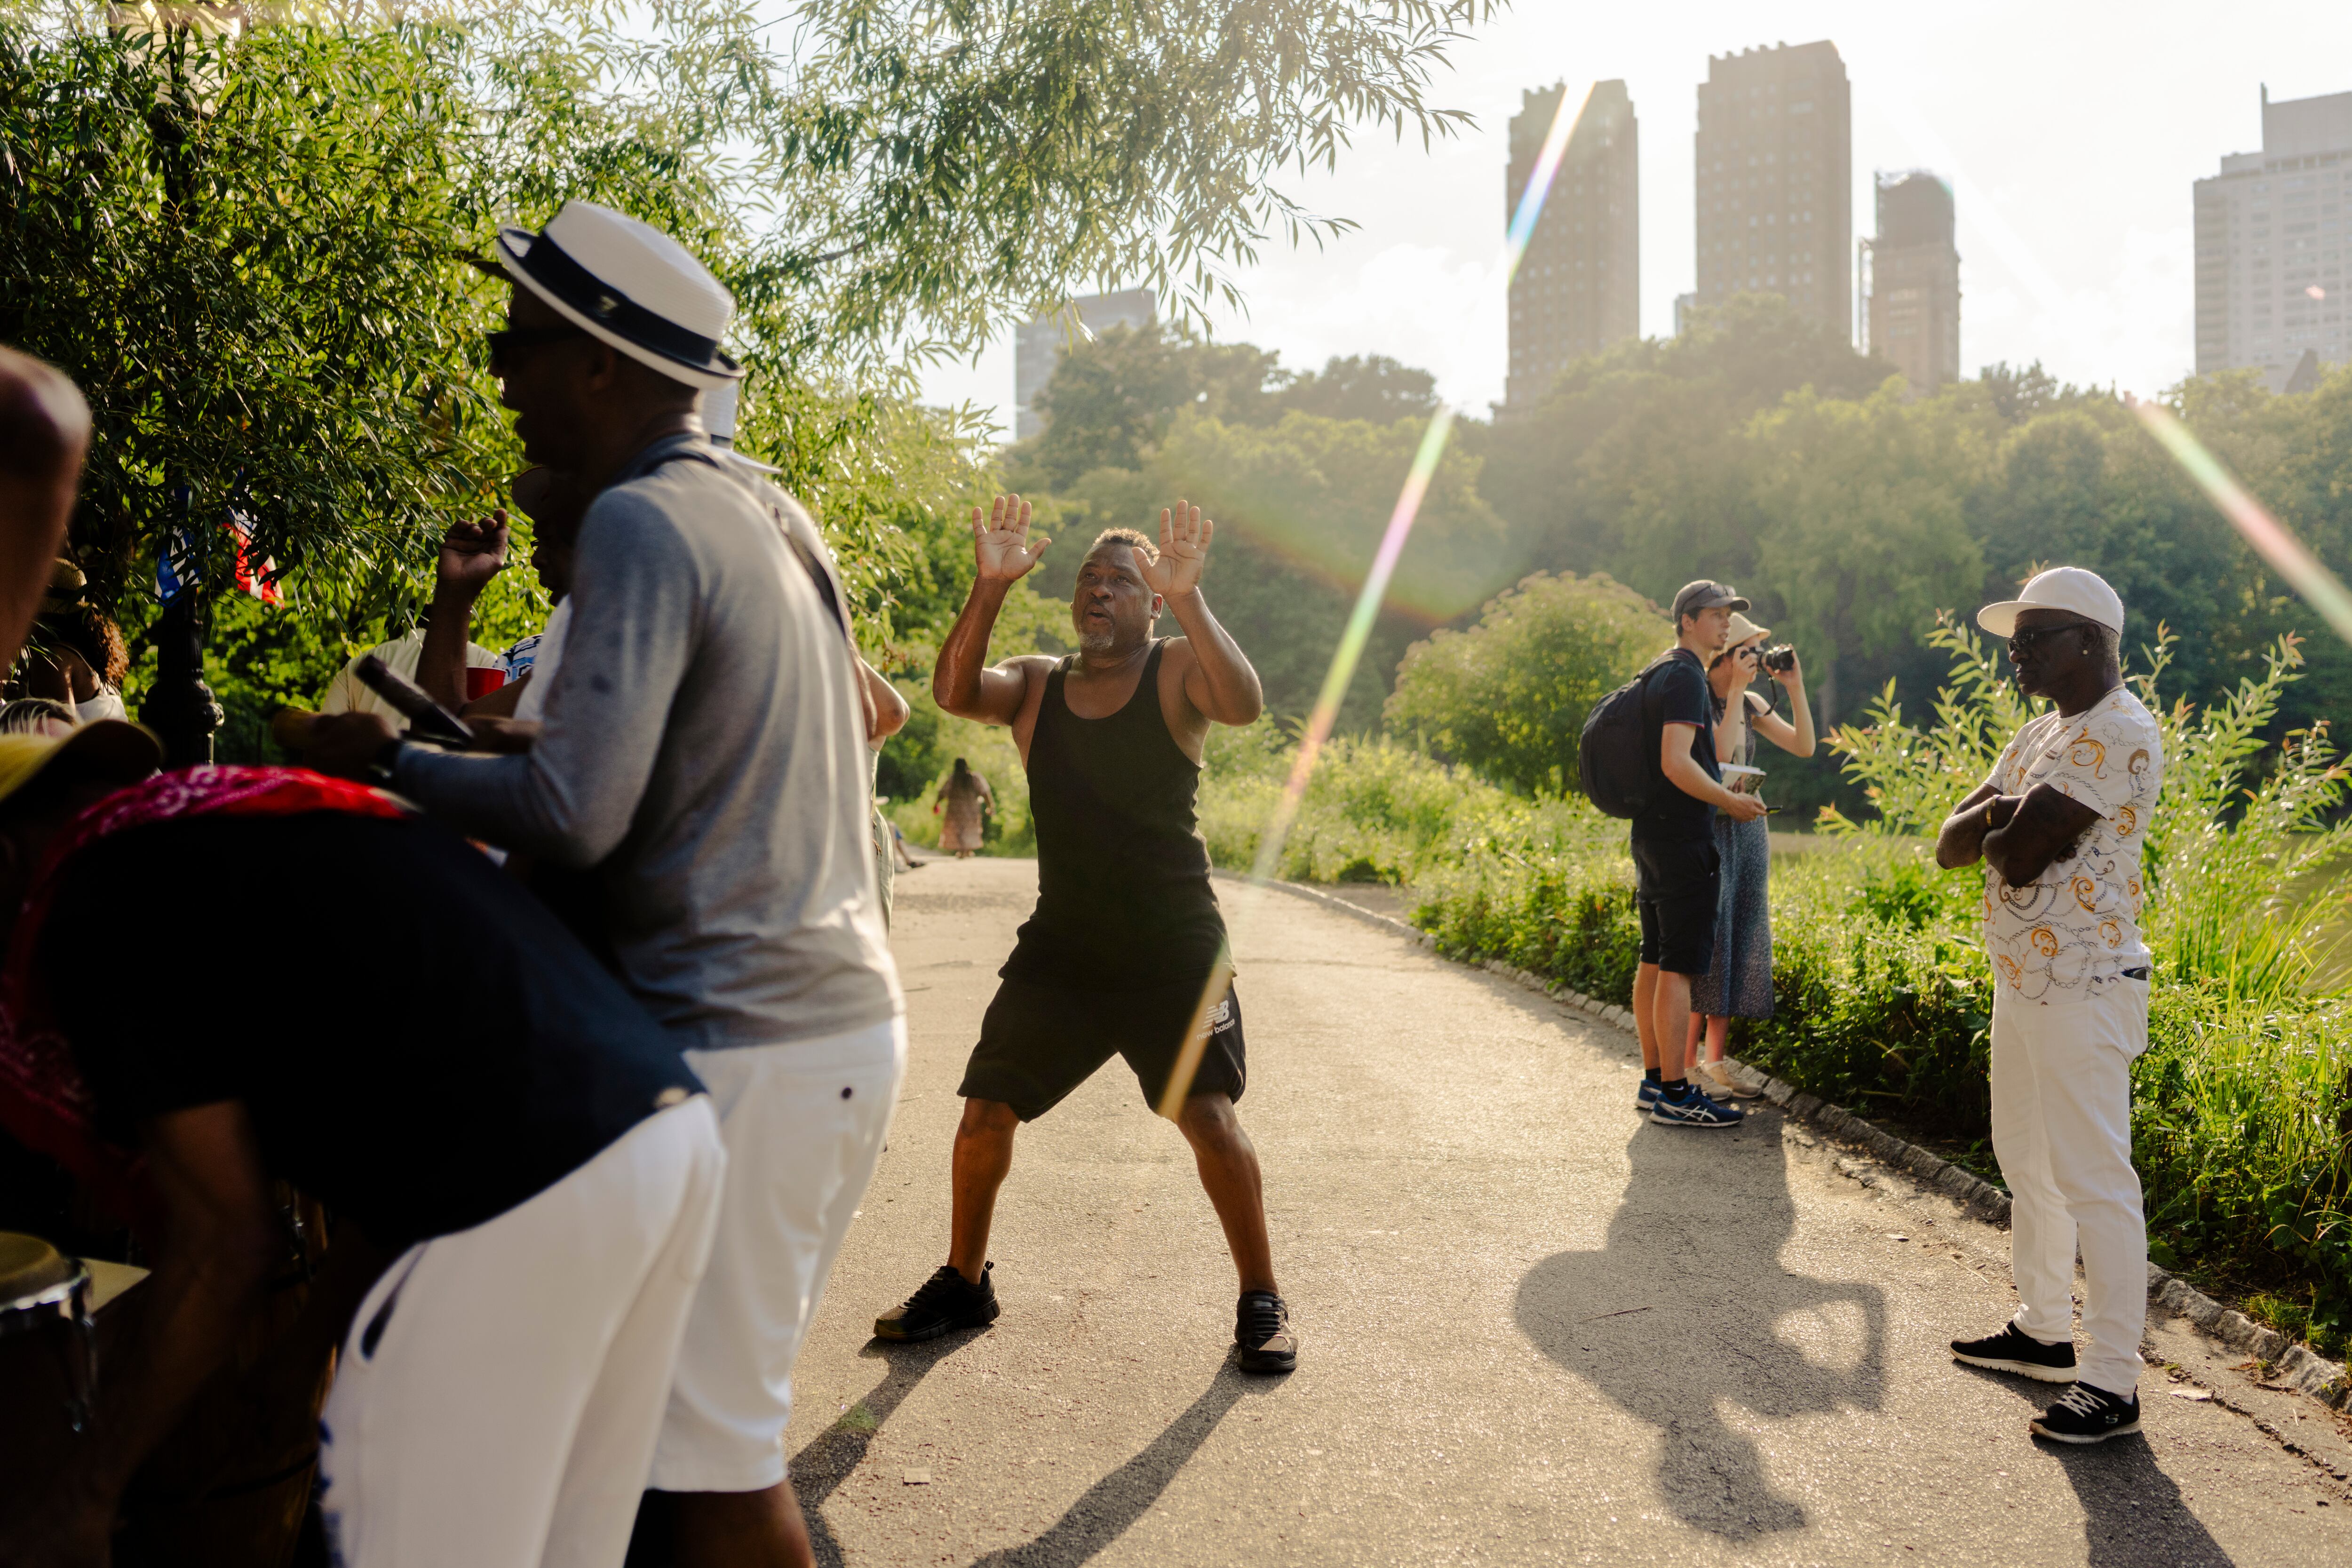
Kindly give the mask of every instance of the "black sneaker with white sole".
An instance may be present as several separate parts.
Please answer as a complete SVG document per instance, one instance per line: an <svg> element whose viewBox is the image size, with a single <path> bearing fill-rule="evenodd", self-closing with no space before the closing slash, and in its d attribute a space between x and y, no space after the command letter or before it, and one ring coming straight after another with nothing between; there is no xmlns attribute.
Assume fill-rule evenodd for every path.
<svg viewBox="0 0 2352 1568"><path fill-rule="evenodd" d="M958 1330L985 1326L999 1317L1000 1306L992 1290L992 1262L986 1263L979 1284L967 1281L952 1266L942 1266L905 1303L875 1320L875 1338L898 1342L922 1342Z"/></svg>
<svg viewBox="0 0 2352 1568"><path fill-rule="evenodd" d="M2141 1431L2140 1406L2136 1395L2121 1396L2077 1381L2043 1414L2028 1424L2032 1434L2072 1445L2088 1445Z"/></svg>
<svg viewBox="0 0 2352 1568"><path fill-rule="evenodd" d="M1953 1358L1968 1365L2012 1373L2049 1383L2073 1383L2076 1376L2076 1356L2072 1340L2048 1344L2022 1332L2013 1321L1996 1333L1975 1340L1949 1342Z"/></svg>
<svg viewBox="0 0 2352 1568"><path fill-rule="evenodd" d="M1256 1373L1287 1373L1297 1366L1297 1339L1290 1322L1286 1303L1276 1293L1265 1291L1246 1291L1238 1300L1235 1337L1241 1371Z"/></svg>

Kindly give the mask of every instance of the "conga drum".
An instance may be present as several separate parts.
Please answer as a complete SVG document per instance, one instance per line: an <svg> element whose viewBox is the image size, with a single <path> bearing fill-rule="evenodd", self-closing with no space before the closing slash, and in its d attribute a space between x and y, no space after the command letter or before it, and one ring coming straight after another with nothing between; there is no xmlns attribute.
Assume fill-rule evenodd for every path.
<svg viewBox="0 0 2352 1568"><path fill-rule="evenodd" d="M22 1483L29 1494L69 1456L76 1436L87 1426L96 1389L97 1365L91 1275L84 1266L38 1237L0 1231L0 1474L12 1492Z"/></svg>

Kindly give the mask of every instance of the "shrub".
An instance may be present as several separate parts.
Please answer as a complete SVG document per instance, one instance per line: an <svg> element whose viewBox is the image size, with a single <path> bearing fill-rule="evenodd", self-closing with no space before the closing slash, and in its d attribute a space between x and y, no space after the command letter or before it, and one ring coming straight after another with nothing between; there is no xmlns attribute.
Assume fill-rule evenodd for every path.
<svg viewBox="0 0 2352 1568"><path fill-rule="evenodd" d="M1385 710L1386 724L1396 734L1413 733L1434 752L1524 795L1572 793L1580 731L1593 704L1674 642L1673 626L1651 602L1602 574L1584 578L1538 573L1487 604L1477 625L1465 631L1442 629L1407 652Z"/></svg>

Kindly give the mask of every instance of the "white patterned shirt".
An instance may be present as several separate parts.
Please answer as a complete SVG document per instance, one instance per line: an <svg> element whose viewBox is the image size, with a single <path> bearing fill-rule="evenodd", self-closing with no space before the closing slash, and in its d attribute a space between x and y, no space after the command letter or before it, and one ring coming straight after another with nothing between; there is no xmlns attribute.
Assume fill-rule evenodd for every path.
<svg viewBox="0 0 2352 1568"><path fill-rule="evenodd" d="M2043 783L2099 814L2082 838L2027 886L2011 886L1988 864L1983 905L1986 945L2000 984L2020 999L2048 1003L2078 999L2151 961L2137 921L2143 902L2142 849L2158 800L2163 767L2159 728L2142 702L2120 686L2081 713L2068 719L2052 710L2021 726L1987 780L2004 795L2020 795Z"/></svg>

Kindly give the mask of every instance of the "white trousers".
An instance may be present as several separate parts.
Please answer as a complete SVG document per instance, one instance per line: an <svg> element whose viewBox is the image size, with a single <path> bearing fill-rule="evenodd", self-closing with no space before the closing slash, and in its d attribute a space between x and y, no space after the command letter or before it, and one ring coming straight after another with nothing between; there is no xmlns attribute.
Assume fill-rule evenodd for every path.
<svg viewBox="0 0 2352 1568"><path fill-rule="evenodd" d="M2012 1197L2012 1267L2021 1305L2013 1321L2021 1331L2051 1344L2073 1339L2073 1270L2079 1246L2086 1284L2082 1326L2090 1342L2079 1363L2078 1379L2117 1395L2131 1395L2143 1363L2138 1352L2146 1318L2147 1250L2141 1185L2130 1161L2130 1063L2147 1047L2147 984L2123 978L2069 1001L2043 1004L2018 1000L1997 986L1991 1037L1991 1119L1995 1152Z"/></svg>
<svg viewBox="0 0 2352 1568"><path fill-rule="evenodd" d="M725 1160L711 1101L701 1095L647 1118L570 1176L485 1224L411 1247L372 1289L355 1317L321 1420L320 1473L334 1563L348 1568L620 1568L627 1549L684 1327L719 1215Z"/></svg>
<svg viewBox="0 0 2352 1568"><path fill-rule="evenodd" d="M791 1373L833 1265L878 1162L905 1066L908 1038L903 1017L841 1035L756 1047L685 1052L690 1066L710 1090L729 1156L716 1243L695 1300L653 1463L651 1487L667 1491L754 1491L774 1487L785 1479L782 1438L792 1408Z"/></svg>

